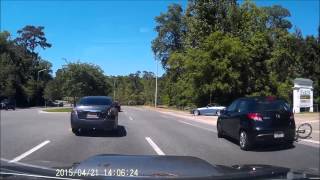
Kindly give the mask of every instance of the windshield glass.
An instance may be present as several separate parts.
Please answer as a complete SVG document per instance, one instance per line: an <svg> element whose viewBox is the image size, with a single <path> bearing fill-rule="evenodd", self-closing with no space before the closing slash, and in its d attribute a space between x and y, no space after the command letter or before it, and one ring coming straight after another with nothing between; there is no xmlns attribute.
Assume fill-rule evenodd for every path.
<svg viewBox="0 0 320 180"><path fill-rule="evenodd" d="M84 98L80 99L80 100L78 104L81 105L87 106L90 105L111 105L112 103L111 99L103 98Z"/></svg>
<svg viewBox="0 0 320 180"><path fill-rule="evenodd" d="M289 104L282 100L276 100L270 101L266 100L268 101L256 101L249 103L250 110L255 111L290 111L290 107Z"/></svg>

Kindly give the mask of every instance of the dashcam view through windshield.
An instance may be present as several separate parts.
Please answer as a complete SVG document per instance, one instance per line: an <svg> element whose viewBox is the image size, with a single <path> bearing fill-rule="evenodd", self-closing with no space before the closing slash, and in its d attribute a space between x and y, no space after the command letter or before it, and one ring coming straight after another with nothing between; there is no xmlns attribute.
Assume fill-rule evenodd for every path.
<svg viewBox="0 0 320 180"><path fill-rule="evenodd" d="M281 0L277 1L261 0L104 0L42 0L0 0L0 179L189 179L320 179L320 117L319 113L320 95L320 49L319 0Z"/></svg>

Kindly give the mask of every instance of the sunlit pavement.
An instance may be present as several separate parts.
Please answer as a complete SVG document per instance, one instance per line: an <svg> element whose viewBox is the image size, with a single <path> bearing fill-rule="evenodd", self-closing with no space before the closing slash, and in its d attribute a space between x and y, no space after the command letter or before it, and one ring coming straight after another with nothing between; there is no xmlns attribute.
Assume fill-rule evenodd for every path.
<svg viewBox="0 0 320 180"><path fill-rule="evenodd" d="M320 114L318 113L298 113L300 114L295 114L295 120L297 127L303 123L307 123L311 124L313 130L311 136L306 139L299 139L298 142L308 144L312 143L316 145L319 144L320 146L320 135L319 131L320 125ZM190 112L179 111L170 109L162 108L156 108L148 106L143 106L143 108L160 112L164 114L168 114L172 116L179 117L180 117L198 122L204 123L209 125L216 126L218 116L193 116L195 115L188 113Z"/></svg>
<svg viewBox="0 0 320 180"><path fill-rule="evenodd" d="M298 142L292 147L281 146L261 147L249 152L240 150L239 146L231 140L217 138L216 127L203 121L199 120L189 119L194 117L184 116L179 114L159 112L149 108L137 107L123 107L123 112L119 114L120 133L114 134L107 132L97 132L93 131L85 133L81 136L76 136L71 132L69 118L71 113L41 113L41 108L23 109L18 109L15 111L1 111L1 160L13 163L25 163L42 166L51 167L71 166L73 163L81 161L91 156L99 154L104 154L173 155L183 155L199 157L213 164L229 165L242 164L265 164L274 165L298 169L308 169L319 171L319 155L320 151L319 144L311 142Z"/></svg>

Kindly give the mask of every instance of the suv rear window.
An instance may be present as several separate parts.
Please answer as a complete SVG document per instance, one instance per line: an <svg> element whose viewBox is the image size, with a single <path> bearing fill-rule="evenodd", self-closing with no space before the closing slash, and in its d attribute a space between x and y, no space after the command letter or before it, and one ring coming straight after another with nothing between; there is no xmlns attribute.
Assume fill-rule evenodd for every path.
<svg viewBox="0 0 320 180"><path fill-rule="evenodd" d="M78 104L81 105L111 105L112 103L111 99L105 98L84 98L80 99L80 100Z"/></svg>
<svg viewBox="0 0 320 180"><path fill-rule="evenodd" d="M253 111L291 111L290 105L285 101L283 100L260 100L258 101L251 101L250 105L248 106L250 107L249 109Z"/></svg>

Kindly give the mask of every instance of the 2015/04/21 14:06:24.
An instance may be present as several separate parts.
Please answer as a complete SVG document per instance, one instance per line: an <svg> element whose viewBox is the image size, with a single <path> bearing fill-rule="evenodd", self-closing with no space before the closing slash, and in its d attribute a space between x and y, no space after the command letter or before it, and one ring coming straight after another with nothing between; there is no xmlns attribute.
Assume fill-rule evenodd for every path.
<svg viewBox="0 0 320 180"><path fill-rule="evenodd" d="M104 169L102 173L99 173L98 169L74 169L76 170L70 169L56 169L56 177L73 176L83 176L81 177L90 176L139 176L139 172L138 169Z"/></svg>

